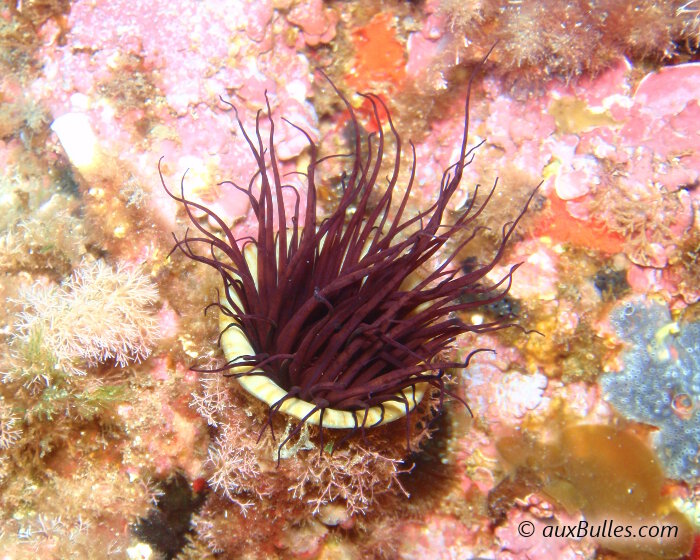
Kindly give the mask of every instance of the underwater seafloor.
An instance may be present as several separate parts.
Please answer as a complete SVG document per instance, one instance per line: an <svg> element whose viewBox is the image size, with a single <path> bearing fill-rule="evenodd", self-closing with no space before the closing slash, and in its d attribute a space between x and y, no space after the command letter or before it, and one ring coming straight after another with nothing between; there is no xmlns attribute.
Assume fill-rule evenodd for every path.
<svg viewBox="0 0 700 560"><path fill-rule="evenodd" d="M0 559L88 559L530 559L700 558L700 275L698 271L700 174L700 1L613 0L517 2L502 0L348 1L27 0L0 4L0 290L4 310L0 322ZM406 212L422 209L437 197L441 173L458 158L468 79L476 67L470 110L470 146L481 141L451 211L470 201L475 185L498 188L476 224L478 235L458 255L464 273L498 249L504 224L517 218L537 184L542 183L488 280L496 282L521 261L505 299L469 312L471 322L509 319L521 326L458 338L452 351L462 361L475 347L496 349L475 355L466 369L453 371L451 391L466 400L474 414L450 397L440 412L435 396L416 412L408 454L404 423L397 422L319 452L319 430L304 427L276 456L286 421L276 417L276 439L264 428L267 408L223 375L191 371L190 366L221 366L216 314L202 310L217 297L218 275L171 249L190 224L182 206L169 199L160 182L158 161L167 186L176 190L186 169L185 193L222 216L240 237L256 231L248 197L220 181L246 182L258 168L225 100L235 105L250 131L267 92L276 126L276 149L282 173L306 170L309 142L282 117L301 127L330 154L346 152L353 139L348 112L319 69L348 97L365 133L378 130L368 101L353 92L372 91L386 101L405 148L412 138L416 152L415 184ZM320 219L337 204L343 160L334 159L318 174L317 190ZM410 170L410 157L404 157L395 197L399 200ZM642 530L677 531L676 536L634 538ZM305 177L292 173L301 197L305 201ZM483 68L476 64L496 44Z"/></svg>

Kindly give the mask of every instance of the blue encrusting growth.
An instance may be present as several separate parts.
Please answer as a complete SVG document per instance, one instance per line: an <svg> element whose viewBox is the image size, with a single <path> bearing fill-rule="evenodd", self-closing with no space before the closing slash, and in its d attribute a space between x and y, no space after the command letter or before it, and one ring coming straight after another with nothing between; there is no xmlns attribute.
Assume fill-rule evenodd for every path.
<svg viewBox="0 0 700 560"><path fill-rule="evenodd" d="M674 324L667 308L659 303L634 300L615 309L610 317L617 334L631 346L623 356L625 368L622 372L603 375L600 382L606 399L628 418L659 427L654 442L660 458L669 477L688 481L700 479L700 322Z"/></svg>

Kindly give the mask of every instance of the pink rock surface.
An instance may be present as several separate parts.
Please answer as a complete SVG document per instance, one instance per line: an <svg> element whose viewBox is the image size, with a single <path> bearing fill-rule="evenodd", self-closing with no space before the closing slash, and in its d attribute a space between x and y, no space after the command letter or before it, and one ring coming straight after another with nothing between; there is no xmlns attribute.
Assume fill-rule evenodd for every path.
<svg viewBox="0 0 700 560"><path fill-rule="evenodd" d="M315 46L322 43L329 43L335 36L336 32L335 28L339 17L336 11L328 7L324 7L322 0L306 0L299 3L295 3L287 16L287 20L291 23L300 27L304 41L308 46Z"/></svg>
<svg viewBox="0 0 700 560"><path fill-rule="evenodd" d="M89 116L102 149L128 166L139 184L153 192L157 207L167 220L176 209L159 188L156 165L159 156L165 156L167 180L175 186L194 157L206 170L207 185L195 185L197 190L214 188L216 182L229 178L245 183L257 168L238 131L231 111L218 99L220 95L237 105L249 130L253 126L255 111L265 106L264 91L268 92L275 120L284 115L315 135L315 113L307 101L311 80L306 59L282 40L282 33L272 36L271 19L276 16L279 25L290 28L291 24L274 12L271 2L251 2L243 0L223 4L216 2L179 3L157 0L151 1L93 3L81 0L72 4L65 47L55 44L56 28L48 24L42 31L46 41L38 56L42 61L44 71L31 85L31 91L56 117L73 109L77 99ZM124 71L140 71L163 98L164 104L157 99L146 109L157 116L158 128L149 131L148 148L134 141L136 124L145 114L138 108L120 109L102 95L102 85L112 83ZM304 140L280 126L279 156L283 159L293 158L306 147ZM235 195L221 202L218 210L230 220L247 213L246 199ZM311 5L303 25L310 24L308 18L321 17L330 30L334 25L332 12L317 13L321 6Z"/></svg>
<svg viewBox="0 0 700 560"><path fill-rule="evenodd" d="M513 275L512 296L524 300L552 300L556 297L559 278L557 263L558 257L551 248L538 240L528 239L513 246L507 261L495 266L488 278L493 281L498 281L506 275L514 263L522 263Z"/></svg>
<svg viewBox="0 0 700 560"><path fill-rule="evenodd" d="M543 399L548 379L540 373L528 374L524 373L518 364L521 360L516 350L498 345L495 341L488 341L482 336L479 340L479 344L489 348L488 343L494 344L495 352L481 352L473 356L468 369L464 375L465 395L474 413L489 425L494 438L499 434L507 433L509 427L519 425L527 413L546 406L547 401Z"/></svg>
<svg viewBox="0 0 700 560"><path fill-rule="evenodd" d="M410 522L401 527L402 539L403 544L398 555L403 560L432 560L442 559L446 560L470 558L476 555L478 550L476 539L480 531L484 530L485 522L478 524L465 525L452 516L436 513L426 517L422 522Z"/></svg>

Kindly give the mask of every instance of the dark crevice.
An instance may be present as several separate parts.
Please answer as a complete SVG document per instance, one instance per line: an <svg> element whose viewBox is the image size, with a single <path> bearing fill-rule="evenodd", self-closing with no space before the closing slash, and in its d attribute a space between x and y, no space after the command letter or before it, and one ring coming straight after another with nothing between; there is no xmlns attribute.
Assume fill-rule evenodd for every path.
<svg viewBox="0 0 700 560"><path fill-rule="evenodd" d="M191 517L203 503L205 496L194 492L184 475L178 473L159 485L159 489L162 493L157 500L155 508L150 511L147 516L141 519L131 528L134 535L154 548L167 560L174 559L187 543L186 537L190 530L190 523Z"/></svg>

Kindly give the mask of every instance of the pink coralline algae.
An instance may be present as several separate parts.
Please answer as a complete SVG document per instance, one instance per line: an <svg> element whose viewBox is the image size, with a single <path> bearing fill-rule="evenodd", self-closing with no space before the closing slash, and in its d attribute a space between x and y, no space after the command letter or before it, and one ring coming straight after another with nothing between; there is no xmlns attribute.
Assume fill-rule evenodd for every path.
<svg viewBox="0 0 700 560"><path fill-rule="evenodd" d="M671 190L697 183L700 178L700 152L698 148L700 116L700 64L696 63L664 68L647 76L642 80L632 98L634 103L620 132L624 152L635 165L629 169L635 172L630 178L641 183L658 185ZM687 227L689 221L687 209L679 217L679 227ZM620 162L624 161L623 155Z"/></svg>
<svg viewBox="0 0 700 560"><path fill-rule="evenodd" d="M306 1L294 4L287 16L287 20L301 29L303 40L308 46L316 46L322 43L328 43L335 37L336 31L335 27L338 20L338 15L334 10L328 7L324 7L322 0L306 0Z"/></svg>
<svg viewBox="0 0 700 560"><path fill-rule="evenodd" d="M105 74L91 76L96 81L107 78L120 54L130 53L143 58L144 66L156 72L159 80L155 85L164 92L170 108L183 115L187 109L209 99L231 83L236 83L240 66L230 64L231 57L236 55L236 39L241 40L241 32L258 44L270 36L268 25L272 16L271 3L238 1L225 4L201 3L181 5L177 3L162 1L149 1L100 3L96 6L89 2L77 2L72 5L70 13L72 52L65 51L63 60L57 61L57 70L97 69ZM214 67L218 71L202 81L201 76L205 68L208 74ZM70 79L82 74L71 74L63 76ZM81 91L90 90L82 83Z"/></svg>
<svg viewBox="0 0 700 560"><path fill-rule="evenodd" d="M591 83L593 93L578 86L566 91L560 90L558 96L574 95L574 99L587 99L587 107L578 107L572 100L568 106L568 117L557 114L559 128L564 127L569 139L574 139L574 151L559 152L559 166L555 176L556 192L561 198L572 201L568 205L569 211L578 218L585 219L593 212L609 227L624 234L628 240L625 252L636 265L663 268L678 239L687 231L693 220L690 186L697 183L700 171L700 152L697 148L699 115L697 91L700 87L700 65L688 64L663 69L643 79L631 95L629 66L618 66ZM606 174L605 169L612 166L617 170L614 175ZM602 95L594 95L598 84L602 90Z"/></svg>
<svg viewBox="0 0 700 560"><path fill-rule="evenodd" d="M506 357L507 353L500 353L495 357L487 354L475 356L473 365L466 376L465 382L471 405L474 409L479 411L479 417L488 423L491 429L502 434L504 428L517 426L521 423L525 415L541 406L545 409L548 399L544 398L544 393L548 383L546 377L540 373L526 374L508 369L509 361ZM517 363L515 358L511 363Z"/></svg>
<svg viewBox="0 0 700 560"><path fill-rule="evenodd" d="M154 167L146 162L133 136L142 121L156 123L147 131L151 153L167 156L173 176L179 178L187 167L207 185L203 194L224 177L219 170L235 168L245 177L254 170L254 161L241 142L231 141L231 117L218 98L231 96L243 113L260 105L267 89L274 110L313 133L316 117L307 101L310 91L309 63L284 41L282 33L272 34L271 21L289 30L295 26L273 11L272 2L194 3L183 7L172 1L143 2L73 3L69 17L71 45L57 46L50 36L59 32L49 24L42 30L48 41L41 51L45 72L30 86L35 96L44 98L55 116L71 111L87 112L101 147L127 167L139 185L157 184ZM142 76L144 94L150 88L154 98L144 99L140 110L121 110L104 94L119 78L122 71ZM285 140L285 131L281 129L279 150L282 160L298 156L304 146L296 134ZM218 208L222 214L234 218L245 214L248 209L245 199L234 194ZM172 205L156 191L153 195L167 220L173 214ZM327 24L323 39L333 28L333 11L321 17ZM76 97L75 91L88 96Z"/></svg>
<svg viewBox="0 0 700 560"><path fill-rule="evenodd" d="M477 523L470 525L465 524L451 516L436 513L427 517L422 523L410 522L400 528L402 541L406 544L400 552L400 560L419 560L429 558L438 558L448 560L458 560L464 558L472 558L479 554L478 534L486 528Z"/></svg>
<svg viewBox="0 0 700 560"><path fill-rule="evenodd" d="M500 547L499 551L494 558L498 560L539 560L545 558L556 558L560 560L578 560L582 558L594 558L595 545L589 540L582 540L570 538L548 538L543 535L543 529L552 523L551 519L537 517L529 512L513 509L509 514L506 523L495 530L495 536ZM555 522L559 524L575 525L579 520L563 514ZM523 538L523 531L533 531L525 534L529 537Z"/></svg>
<svg viewBox="0 0 700 560"><path fill-rule="evenodd" d="M486 164L507 170L511 164L534 177L544 176L546 180L540 191L542 195L556 198L551 207L564 209L571 224L581 224L578 232L572 227L538 228L539 235L551 235L555 242L569 242L615 253L622 249L635 265L663 268L693 221L693 207L700 166L697 131L700 64L690 64L668 67L646 77L633 92L632 68L623 60L593 79L585 79L566 85L552 81L542 95L517 104L497 80L484 80L488 115L482 122L478 109L472 118L480 137L487 140L479 151L488 153L470 169L470 179L483 181ZM432 139L417 148L430 154ZM443 134L437 126L433 138ZM692 301L692 295L686 294L686 301ZM535 114L537 126L531 125Z"/></svg>
<svg viewBox="0 0 700 560"><path fill-rule="evenodd" d="M560 279L556 264L557 256L550 247L538 240L529 239L515 245L511 254L512 262L523 262L516 272L519 282L512 287L513 297L523 300L554 300L557 292L557 283ZM500 266L491 273L495 275L502 270Z"/></svg>

